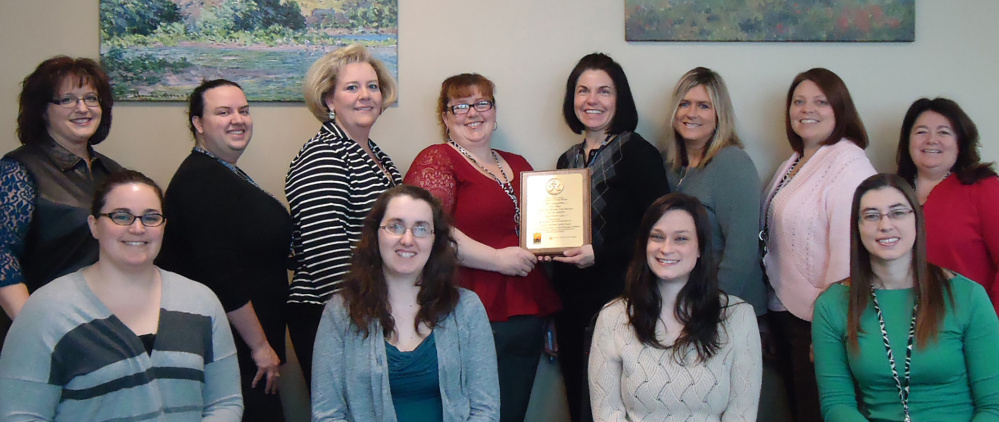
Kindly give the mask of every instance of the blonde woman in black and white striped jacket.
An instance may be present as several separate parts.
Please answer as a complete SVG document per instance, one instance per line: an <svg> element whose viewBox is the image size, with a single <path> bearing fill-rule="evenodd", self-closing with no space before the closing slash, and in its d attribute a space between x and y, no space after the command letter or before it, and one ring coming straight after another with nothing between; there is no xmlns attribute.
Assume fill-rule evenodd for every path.
<svg viewBox="0 0 999 422"><path fill-rule="evenodd" d="M310 381L313 344L324 305L338 289L350 266L351 248L359 240L362 221L379 195L386 190L402 183L401 175L392 161L368 136L380 113L396 100L396 84L386 66L361 45L351 45L327 54L314 63L306 76L303 89L308 108L323 124L316 136L306 142L291 164L286 180L285 191L291 210L293 229L294 274L288 301L288 326L292 342L306 378Z"/></svg>

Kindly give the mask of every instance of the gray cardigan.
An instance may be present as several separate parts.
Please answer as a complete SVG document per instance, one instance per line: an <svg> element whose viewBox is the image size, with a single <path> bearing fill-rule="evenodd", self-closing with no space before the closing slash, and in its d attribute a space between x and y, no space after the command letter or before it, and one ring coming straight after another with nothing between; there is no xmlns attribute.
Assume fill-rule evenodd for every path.
<svg viewBox="0 0 999 422"><path fill-rule="evenodd" d="M766 297L761 264L761 256L759 248L759 217L762 187L756 168L751 159L743 149L736 146L728 146L718 151L714 158L701 168L684 168L675 172L667 162L667 177L671 191L684 193L698 198L706 208L712 228L712 247L718 269L719 286L726 293L741 298L753 306L758 316L766 312Z"/></svg>
<svg viewBox="0 0 999 422"><path fill-rule="evenodd" d="M312 421L393 422L397 420L391 396L384 339L381 324L374 320L369 327L370 335L365 338L352 323L342 296L336 294L326 306L321 319L315 342L312 381ZM470 291L461 288L461 297L456 309L434 328L438 359L440 387L443 405L445 422L482 421L498 421L500 400L495 349L491 328L485 310L478 297Z"/></svg>

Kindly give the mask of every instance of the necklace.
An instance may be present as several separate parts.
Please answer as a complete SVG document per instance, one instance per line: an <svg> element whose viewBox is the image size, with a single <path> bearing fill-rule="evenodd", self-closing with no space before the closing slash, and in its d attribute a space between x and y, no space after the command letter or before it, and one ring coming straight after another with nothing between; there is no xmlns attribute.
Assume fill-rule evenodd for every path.
<svg viewBox="0 0 999 422"><path fill-rule="evenodd" d="M490 176L498 183L502 190L506 193L513 203L515 211L514 214L515 230L518 236L520 235L520 213L519 202L516 197L510 178L506 173L502 165L498 155L495 150L489 149L503 178L503 182L492 172L483 166L465 149L450 138L448 142L477 167Z"/></svg>
<svg viewBox="0 0 999 422"><path fill-rule="evenodd" d="M900 380L897 369L893 353L890 346L883 315L876 296L872 288L871 293L873 300L873 306L877 315L884 345L891 369L893 378L899 393L901 403L903 407L905 422L911 422L908 403L909 394L909 390L911 382L911 357L915 333L918 304L918 298L914 298L914 303L908 337L904 369L904 379Z"/></svg>
<svg viewBox="0 0 999 422"><path fill-rule="evenodd" d="M380 170L382 175L387 179L389 187L395 187L396 185L395 180L390 172L375 152L375 151L370 140L368 140L368 148L362 147L362 151L364 151L367 157L371 159L374 163L376 167Z"/></svg>
<svg viewBox="0 0 999 422"><path fill-rule="evenodd" d="M764 256L768 252L769 232L769 222L771 215L772 217L773 206L772 202L780 190L785 187L792 177L792 172L800 162L802 157L799 155L794 162L788 169L770 196L767 202L766 218L764 218L764 226L759 235L759 239L762 243L762 249Z"/></svg>
<svg viewBox="0 0 999 422"><path fill-rule="evenodd" d="M933 186L934 187L938 184L944 180L946 180L953 173L952 171L948 171L943 177L936 182ZM919 179L918 174L913 178L913 188L918 192Z"/></svg>

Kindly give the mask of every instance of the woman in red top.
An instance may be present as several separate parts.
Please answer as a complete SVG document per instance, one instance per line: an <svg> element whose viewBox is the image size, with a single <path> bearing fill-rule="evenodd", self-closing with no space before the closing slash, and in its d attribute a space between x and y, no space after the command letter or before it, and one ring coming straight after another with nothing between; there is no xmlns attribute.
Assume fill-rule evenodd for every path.
<svg viewBox="0 0 999 422"><path fill-rule="evenodd" d="M501 421L522 421L528 404L537 366L544 347L543 336L545 318L559 308L557 296L533 253L519 247L519 218L520 172L534 170L522 156L491 148L491 137L497 126L494 83L479 74L459 74L446 79L442 84L437 113L445 143L431 146L421 151L410 167L404 182L425 188L441 200L445 208L453 217L461 270L460 285L477 293L484 305L494 332L500 381Z"/></svg>
<svg viewBox="0 0 999 422"><path fill-rule="evenodd" d="M904 117L897 153L898 174L914 186L925 215L927 238L927 255L930 262L961 274L984 286L995 308L999 309L999 223L999 180L992 163L982 163L978 150L979 136L976 125L955 101L943 98L921 98L912 104Z"/></svg>

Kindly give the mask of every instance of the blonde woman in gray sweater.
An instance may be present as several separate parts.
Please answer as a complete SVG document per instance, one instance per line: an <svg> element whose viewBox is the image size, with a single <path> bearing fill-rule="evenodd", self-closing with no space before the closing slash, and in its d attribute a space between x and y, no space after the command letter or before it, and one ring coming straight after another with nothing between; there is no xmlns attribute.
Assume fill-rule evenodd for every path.
<svg viewBox="0 0 999 422"><path fill-rule="evenodd" d="M729 94L724 81L720 75L708 68L698 67L684 74L675 87L670 104L668 121L672 130L667 132L666 158L667 177L671 191L685 193L695 197L705 205L712 230L711 248L717 260L719 287L726 293L738 296L753 305L757 316L766 313L766 294L760 262L759 239L759 207L762 187L755 165L746 152L735 129L735 115Z"/></svg>

